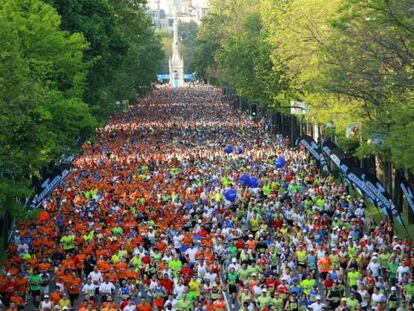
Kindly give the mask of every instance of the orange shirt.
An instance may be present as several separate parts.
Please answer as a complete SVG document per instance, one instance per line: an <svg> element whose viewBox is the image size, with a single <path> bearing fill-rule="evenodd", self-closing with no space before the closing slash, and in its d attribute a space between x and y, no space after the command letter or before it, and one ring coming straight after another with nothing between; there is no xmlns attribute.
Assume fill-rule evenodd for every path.
<svg viewBox="0 0 414 311"><path fill-rule="evenodd" d="M41 263L38 265L39 271L50 271L51 267L51 264L49 263Z"/></svg>
<svg viewBox="0 0 414 311"><path fill-rule="evenodd" d="M332 264L332 262L330 258L328 257L322 257L322 258L318 260L318 263L320 271L325 273L330 272Z"/></svg>
<svg viewBox="0 0 414 311"><path fill-rule="evenodd" d="M256 247L256 241L254 240L247 240L246 243L247 246L254 251L255 251Z"/></svg>
<svg viewBox="0 0 414 311"><path fill-rule="evenodd" d="M25 292L27 288L28 283L28 279L26 278L16 278L15 281L15 289L17 293L25 293Z"/></svg>
<svg viewBox="0 0 414 311"><path fill-rule="evenodd" d="M61 296L58 292L55 291L50 294L50 299L55 305L58 304L62 297Z"/></svg>
<svg viewBox="0 0 414 311"><path fill-rule="evenodd" d="M10 302L14 302L17 305L22 305L26 302L25 301L22 297L18 296L13 296L10 298Z"/></svg>
<svg viewBox="0 0 414 311"><path fill-rule="evenodd" d="M145 303L141 303L137 305L137 311L152 311L152 305L147 302L143 302Z"/></svg>
<svg viewBox="0 0 414 311"><path fill-rule="evenodd" d="M82 282L80 278L72 278L68 284L69 292L71 294L79 294L81 290L81 286Z"/></svg>
<svg viewBox="0 0 414 311"><path fill-rule="evenodd" d="M216 300L213 304L214 310L224 310L222 311L226 310L226 305L224 300Z"/></svg>

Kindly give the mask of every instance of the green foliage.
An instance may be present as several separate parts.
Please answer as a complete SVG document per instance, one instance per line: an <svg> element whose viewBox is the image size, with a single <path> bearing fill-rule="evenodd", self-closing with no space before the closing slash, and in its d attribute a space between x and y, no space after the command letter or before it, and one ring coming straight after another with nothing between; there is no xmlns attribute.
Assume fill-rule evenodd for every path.
<svg viewBox="0 0 414 311"><path fill-rule="evenodd" d="M53 5L61 15L62 21L61 28L72 33L82 33L89 43L90 47L84 54L85 61L93 63L87 75L87 90L84 94L84 100L93 107L93 111L99 115L103 116L111 112L114 108L114 104L116 100L111 90L115 72L122 62L122 58L126 55L128 50L127 43L123 37L121 31L117 25L115 16L112 8L106 0L47 0L47 2Z"/></svg>
<svg viewBox="0 0 414 311"><path fill-rule="evenodd" d="M323 126L333 121L342 145L359 157L390 155L397 167L407 168L414 172L414 162L411 138L413 123L414 51L414 18L412 0L369 0L365 1L345 0L261 0L253 2L245 0L214 0L202 26L199 30L195 50L195 66L198 76L220 86L233 86L241 94L263 105L277 108L288 105L292 100L306 103L309 108L308 119ZM357 126L359 130L355 138L345 139L345 130L351 126ZM378 136L384 136L383 143L378 143Z"/></svg>
<svg viewBox="0 0 414 311"><path fill-rule="evenodd" d="M158 63L163 56L159 39L152 31L149 18L144 11L144 1L134 0L108 1L104 0L47 0L48 4L40 0L5 0L0 3L0 111L0 206L6 214L21 218L28 216L21 203L31 194L30 188L33 175L40 178L40 171L64 153L70 152L71 147L77 138L89 136L97 125L96 117L102 121L104 116L113 112L116 100L133 99L144 91L154 81Z"/></svg>
<svg viewBox="0 0 414 311"><path fill-rule="evenodd" d="M119 100L126 99L133 100L147 89L155 79L159 65L164 57L161 42L152 29L150 19L142 8L143 2L138 0L133 1L123 0L111 0L110 3L113 7L118 25L127 44L128 50L121 63L114 74L114 80L111 86L111 91L115 99Z"/></svg>
<svg viewBox="0 0 414 311"><path fill-rule="evenodd" d="M193 22L187 23L179 23L178 30L179 35L180 39L180 48L181 54L184 60L184 64L185 68L184 69L185 73L193 73L195 69L194 64L194 55L196 44L196 40L198 29L197 23Z"/></svg>
<svg viewBox="0 0 414 311"><path fill-rule="evenodd" d="M83 54L88 46L81 34L70 34L60 29L60 19L55 9L39 0L27 1L6 0L0 3L0 44L2 48L0 55L0 78L1 84L0 105L0 206L7 206L7 212L15 216L22 215L19 200L29 195L30 176L37 175L39 170L58 156L80 136L89 134L97 124L88 107L79 97L83 95L84 85L89 63L84 61Z"/></svg>
<svg viewBox="0 0 414 311"><path fill-rule="evenodd" d="M158 73L163 74L168 74L169 72L169 59L172 55L172 47L173 37L171 32L165 29L161 30L158 30L156 33L161 43L163 52L164 52L164 56L158 68Z"/></svg>
<svg viewBox="0 0 414 311"><path fill-rule="evenodd" d="M264 29L259 7L248 1L228 1L213 1L211 12L204 20L197 37L193 65L198 78L204 79L221 86L230 85L238 90L239 94L267 106L273 106L280 87L284 86L279 70L275 70L271 57L271 46L268 41L268 32Z"/></svg>

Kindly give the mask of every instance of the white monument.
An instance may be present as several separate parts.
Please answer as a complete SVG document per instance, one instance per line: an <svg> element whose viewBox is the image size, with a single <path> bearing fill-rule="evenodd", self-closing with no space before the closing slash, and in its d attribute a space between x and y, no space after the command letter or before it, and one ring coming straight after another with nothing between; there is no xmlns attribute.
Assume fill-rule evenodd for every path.
<svg viewBox="0 0 414 311"><path fill-rule="evenodd" d="M178 8L176 4L176 0L174 0L174 12L173 37L172 56L169 60L169 64L170 82L173 88L178 88L184 86L184 61L179 52L178 31L178 16L177 12Z"/></svg>

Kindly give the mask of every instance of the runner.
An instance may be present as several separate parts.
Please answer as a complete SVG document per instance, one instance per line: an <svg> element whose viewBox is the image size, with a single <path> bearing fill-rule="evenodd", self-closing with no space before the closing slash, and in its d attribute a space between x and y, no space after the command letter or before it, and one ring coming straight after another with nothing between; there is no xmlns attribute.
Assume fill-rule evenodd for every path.
<svg viewBox="0 0 414 311"><path fill-rule="evenodd" d="M392 236L392 223L386 220L378 224L369 223L364 215L363 202L348 195L344 187L331 177L320 175L311 158L303 149L290 149L264 131L264 126L233 110L217 91L209 89L162 90L143 99L129 110L114 116L106 126L98 129L95 139L82 145L83 154L76 159L71 173L43 204L44 211L37 221L25 221L18 224L18 240L8 248L9 257L3 264L4 278L0 279L0 293L11 310L16 307L9 290L18 287L20 296L28 287L32 302L45 307L52 305L62 309L71 306L78 310L149 310L153 308L169 310L223 310L228 308L243 310L325 310L327 305L330 310L375 310L386 305L393 310L402 301L412 306L414 283L412 273L413 251L411 243ZM279 168L274 164L277 157L283 157L286 164ZM56 280L56 288L50 289L51 279Z"/></svg>

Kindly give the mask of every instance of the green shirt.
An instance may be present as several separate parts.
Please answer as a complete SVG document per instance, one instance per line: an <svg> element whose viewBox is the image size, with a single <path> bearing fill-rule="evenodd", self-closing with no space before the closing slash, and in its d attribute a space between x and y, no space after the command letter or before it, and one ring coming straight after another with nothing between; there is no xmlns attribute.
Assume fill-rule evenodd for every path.
<svg viewBox="0 0 414 311"><path fill-rule="evenodd" d="M284 304L284 300L280 297L275 297L277 298L273 298L271 301L272 306L275 306L277 310L283 310Z"/></svg>
<svg viewBox="0 0 414 311"><path fill-rule="evenodd" d="M63 245L63 249L66 250L74 249L75 245L74 243L75 239L74 235L66 235L68 236L63 236L60 241Z"/></svg>
<svg viewBox="0 0 414 311"><path fill-rule="evenodd" d="M379 254L379 260L382 267L386 267L388 263L389 259L391 256L391 254L389 253L383 253Z"/></svg>
<svg viewBox="0 0 414 311"><path fill-rule="evenodd" d="M112 233L114 234L123 235L123 229L120 227L115 227L112 229Z"/></svg>
<svg viewBox="0 0 414 311"><path fill-rule="evenodd" d="M264 296L262 296L262 295L257 298L257 301L260 307L262 308L271 303L271 297L267 296L268 295Z"/></svg>
<svg viewBox="0 0 414 311"><path fill-rule="evenodd" d="M176 303L175 308L178 311L188 311L192 310L192 308L193 304L191 300L187 299L185 301L182 299L181 299Z"/></svg>
<svg viewBox="0 0 414 311"><path fill-rule="evenodd" d="M299 264L305 264L307 255L305 250L299 251L300 250L296 251L297 260Z"/></svg>
<svg viewBox="0 0 414 311"><path fill-rule="evenodd" d="M235 285L237 280L237 273L232 273L230 272L227 274L228 284Z"/></svg>
<svg viewBox="0 0 414 311"><path fill-rule="evenodd" d="M249 265L246 270L250 275L254 273L258 273L260 271L260 267L256 265L255 266Z"/></svg>
<svg viewBox="0 0 414 311"><path fill-rule="evenodd" d="M387 265L387 272L388 272L390 277L393 278L397 277L396 276L396 272L398 268L398 264L397 264L394 262L389 262Z"/></svg>
<svg viewBox="0 0 414 311"><path fill-rule="evenodd" d="M240 280L244 281L248 279L249 272L248 271L244 269L240 269L238 272Z"/></svg>
<svg viewBox="0 0 414 311"><path fill-rule="evenodd" d="M405 290L406 290L406 294L410 296L414 295L414 284L408 284L404 286Z"/></svg>
<svg viewBox="0 0 414 311"><path fill-rule="evenodd" d="M347 275L348 277L349 285L352 286L356 285L357 283L357 281L359 277L359 272L357 271L353 271L355 272L350 271L350 273L349 271Z"/></svg>
<svg viewBox="0 0 414 311"><path fill-rule="evenodd" d="M351 310L355 310L357 306L359 303L359 302L356 298L352 299L351 298L347 298L347 304L350 309Z"/></svg>
<svg viewBox="0 0 414 311"><path fill-rule="evenodd" d="M175 276L178 272L181 271L182 266L182 262L179 260L171 260L168 265L173 271Z"/></svg>
<svg viewBox="0 0 414 311"><path fill-rule="evenodd" d="M30 287L31 290L34 291L40 290L40 285L42 281L42 279L40 275L38 274L36 275L30 275L28 280Z"/></svg>
<svg viewBox="0 0 414 311"><path fill-rule="evenodd" d="M313 279L307 280L309 279L305 279L301 281L300 286L301 287L304 289L304 293L307 295L309 295L310 291L313 287L315 283L315 280Z"/></svg>
<svg viewBox="0 0 414 311"><path fill-rule="evenodd" d="M162 254L160 253L156 253L154 252L151 256L154 260L157 264L158 263L160 262L162 258Z"/></svg>
<svg viewBox="0 0 414 311"><path fill-rule="evenodd" d="M140 257L138 257L134 256L131 261L132 263L135 267L139 267L141 266L141 262L142 262Z"/></svg>
<svg viewBox="0 0 414 311"><path fill-rule="evenodd" d="M251 230L256 231L259 229L260 221L258 218L251 218L250 220L250 224Z"/></svg>

